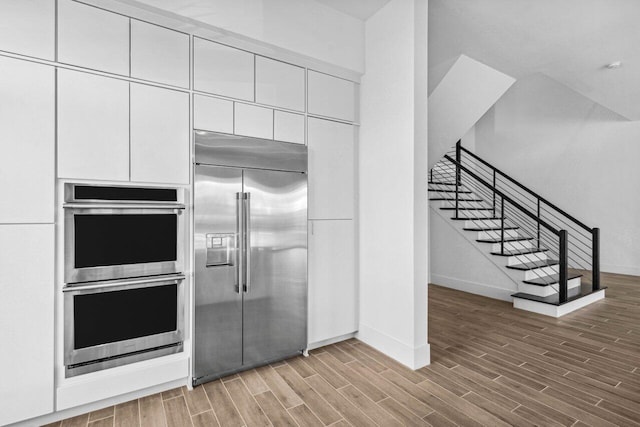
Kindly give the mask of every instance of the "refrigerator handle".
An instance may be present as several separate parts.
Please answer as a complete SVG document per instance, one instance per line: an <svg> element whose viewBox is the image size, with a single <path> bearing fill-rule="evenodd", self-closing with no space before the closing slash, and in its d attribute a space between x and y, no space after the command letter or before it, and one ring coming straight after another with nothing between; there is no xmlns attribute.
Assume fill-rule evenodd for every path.
<svg viewBox="0 0 640 427"><path fill-rule="evenodd" d="M251 207L250 191L245 194L245 209L244 213L245 217L245 230L244 230L246 238L245 248L244 249L246 254L245 265L245 282L246 280L245 292L249 292L251 287L251 221L251 212L250 205Z"/></svg>
<svg viewBox="0 0 640 427"><path fill-rule="evenodd" d="M244 194L239 191L236 195L236 222L235 255L235 286L238 293L242 292L241 288L243 283L244 261L244 240L243 236L244 230L244 225L243 221L244 215Z"/></svg>

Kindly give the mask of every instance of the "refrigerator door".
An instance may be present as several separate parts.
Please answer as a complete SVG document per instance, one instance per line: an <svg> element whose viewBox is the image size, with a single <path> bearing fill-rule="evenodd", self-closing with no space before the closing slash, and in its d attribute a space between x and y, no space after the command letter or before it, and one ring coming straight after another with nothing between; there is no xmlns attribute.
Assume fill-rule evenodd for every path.
<svg viewBox="0 0 640 427"><path fill-rule="evenodd" d="M242 169L195 165L194 205L194 244L195 254L194 267L195 273L194 378L197 383L199 378L214 374L241 368L242 364L242 295L237 286L240 262L238 246L239 216L238 207L242 202L236 198L242 191Z"/></svg>
<svg viewBox="0 0 640 427"><path fill-rule="evenodd" d="M293 354L306 348L307 314L307 176L301 173L261 170L244 170L244 190L246 194L247 242L247 264L246 285L244 293L244 365L253 365Z"/></svg>

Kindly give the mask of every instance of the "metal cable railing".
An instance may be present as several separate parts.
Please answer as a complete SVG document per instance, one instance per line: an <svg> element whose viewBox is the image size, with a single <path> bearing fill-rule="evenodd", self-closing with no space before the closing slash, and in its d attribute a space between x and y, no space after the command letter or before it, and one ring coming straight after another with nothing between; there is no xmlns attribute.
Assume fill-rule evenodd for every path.
<svg viewBox="0 0 640 427"><path fill-rule="evenodd" d="M429 181L442 191L446 190L453 195L446 206L455 212L454 217L483 222L487 225L499 225L499 234L500 252L504 255L506 242L509 253L523 252L521 259L535 262L557 257L559 263L558 304L566 302L568 298L569 271L591 276L591 291L600 290L599 251L599 229L589 227L465 148L458 141L454 150L449 152L430 172ZM520 239L509 233L509 228L518 228ZM489 218L481 213L488 214L491 210Z"/></svg>

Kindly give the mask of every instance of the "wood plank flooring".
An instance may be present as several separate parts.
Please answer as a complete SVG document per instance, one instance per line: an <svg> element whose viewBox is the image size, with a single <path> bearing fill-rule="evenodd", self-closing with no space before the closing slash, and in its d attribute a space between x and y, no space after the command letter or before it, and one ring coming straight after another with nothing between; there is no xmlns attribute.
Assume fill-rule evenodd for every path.
<svg viewBox="0 0 640 427"><path fill-rule="evenodd" d="M190 392L184 387L51 424L58 427L75 426L91 427L116 426L323 426L401 426L481 426L640 426L640 277L603 274L603 283L609 287L606 300L559 319L555 319L513 309L511 304L432 285L429 290L429 336L433 364L417 371L410 370L355 339L318 349L307 358L299 357L249 371L200 386Z"/></svg>

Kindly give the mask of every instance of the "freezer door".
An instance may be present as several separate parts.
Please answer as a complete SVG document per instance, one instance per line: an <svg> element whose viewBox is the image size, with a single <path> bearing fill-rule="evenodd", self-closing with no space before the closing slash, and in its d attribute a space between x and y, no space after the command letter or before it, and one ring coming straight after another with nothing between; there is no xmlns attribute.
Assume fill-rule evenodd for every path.
<svg viewBox="0 0 640 427"><path fill-rule="evenodd" d="M242 192L242 169L195 165L194 205L195 293L195 328L194 379L241 368L242 364L242 294L237 287L239 262L238 255L238 206L243 202L236 197Z"/></svg>
<svg viewBox="0 0 640 427"><path fill-rule="evenodd" d="M246 194L247 236L247 270L244 294L244 365L251 365L289 355L306 348L307 316L307 183L306 175L301 173L259 170L244 170L244 190Z"/></svg>

